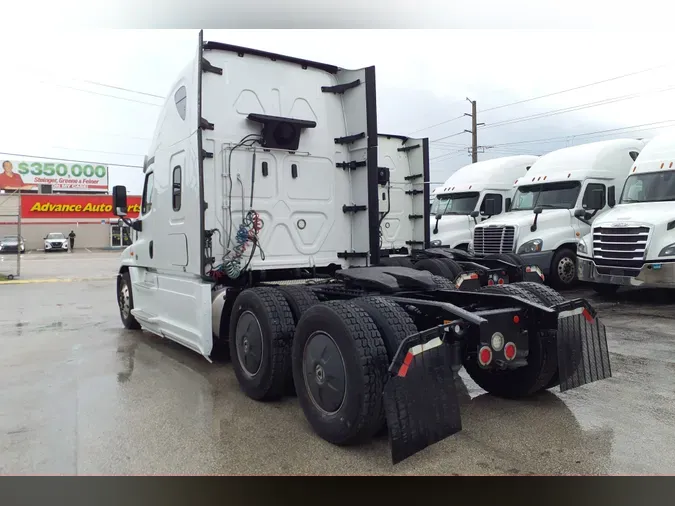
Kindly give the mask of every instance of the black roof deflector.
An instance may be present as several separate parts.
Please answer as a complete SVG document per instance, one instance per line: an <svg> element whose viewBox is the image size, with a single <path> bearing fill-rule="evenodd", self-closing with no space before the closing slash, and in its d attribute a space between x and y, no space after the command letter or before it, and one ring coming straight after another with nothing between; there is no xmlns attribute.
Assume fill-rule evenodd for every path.
<svg viewBox="0 0 675 506"><path fill-rule="evenodd" d="M208 41L203 44L203 50L218 50L234 52L242 56L246 54L268 58L274 61L283 61L289 63L297 64L305 68L315 68L335 75L339 69L337 66L332 65L274 53L250 48L217 42Z"/></svg>
<svg viewBox="0 0 675 506"><path fill-rule="evenodd" d="M303 129L312 128L316 128L317 122L313 121L267 115L255 113L251 113L247 115L248 120L262 124L262 148L281 149L293 152L297 150L299 146L300 138Z"/></svg>

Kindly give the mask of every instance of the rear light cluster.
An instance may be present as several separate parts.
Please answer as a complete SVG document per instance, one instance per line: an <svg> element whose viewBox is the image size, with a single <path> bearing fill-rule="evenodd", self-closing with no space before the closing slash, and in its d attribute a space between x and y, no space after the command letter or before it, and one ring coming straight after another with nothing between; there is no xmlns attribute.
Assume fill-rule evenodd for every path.
<svg viewBox="0 0 675 506"><path fill-rule="evenodd" d="M488 280L488 286L501 285L502 285L506 282L502 276L506 277L506 272L503 271L499 274L492 274Z"/></svg>
<svg viewBox="0 0 675 506"><path fill-rule="evenodd" d="M478 360L481 366L486 367L493 361L493 356L495 352L502 352L504 357L507 361L511 361L516 357L517 351L516 345L512 342L506 342L504 337L501 333L497 332L493 334L490 342L490 346L485 346L481 347L478 353ZM513 319L514 323L519 323L520 319L518 315L515 315Z"/></svg>

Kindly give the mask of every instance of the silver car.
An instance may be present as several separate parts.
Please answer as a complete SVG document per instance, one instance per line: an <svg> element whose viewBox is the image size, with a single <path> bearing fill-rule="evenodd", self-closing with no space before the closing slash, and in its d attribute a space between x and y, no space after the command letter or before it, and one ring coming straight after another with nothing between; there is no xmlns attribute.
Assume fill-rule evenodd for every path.
<svg viewBox="0 0 675 506"><path fill-rule="evenodd" d="M25 243L23 237L14 235L0 237L0 253L17 253L19 250L22 254L25 253Z"/></svg>
<svg viewBox="0 0 675 506"><path fill-rule="evenodd" d="M68 251L69 247L69 242L67 237L62 233L49 233L44 239L44 248L45 252L60 251Z"/></svg>

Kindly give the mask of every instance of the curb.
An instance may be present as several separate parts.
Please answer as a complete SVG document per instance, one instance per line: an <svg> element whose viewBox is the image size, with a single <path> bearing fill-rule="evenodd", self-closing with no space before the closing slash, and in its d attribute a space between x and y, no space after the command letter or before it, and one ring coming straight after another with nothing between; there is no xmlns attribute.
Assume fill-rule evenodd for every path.
<svg viewBox="0 0 675 506"><path fill-rule="evenodd" d="M32 279L22 279L4 280L0 280L0 285L19 284L44 283L74 282L98 281L107 280L112 280L116 279L116 276L106 276L104 277L96 277L74 278L54 278Z"/></svg>

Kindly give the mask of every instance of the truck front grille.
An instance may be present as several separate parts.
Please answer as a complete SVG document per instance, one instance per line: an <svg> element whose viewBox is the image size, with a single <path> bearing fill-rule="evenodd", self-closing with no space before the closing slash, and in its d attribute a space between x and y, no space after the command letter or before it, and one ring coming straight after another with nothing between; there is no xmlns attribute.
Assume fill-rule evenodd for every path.
<svg viewBox="0 0 675 506"><path fill-rule="evenodd" d="M593 230L593 255L599 271L603 274L620 270L625 270L627 275L634 275L639 271L643 264L650 232L650 227L634 226L632 227L598 227Z"/></svg>
<svg viewBox="0 0 675 506"><path fill-rule="evenodd" d="M476 227L474 230L474 242L473 246L476 254L495 254L513 252L515 232L515 226L487 226L485 227Z"/></svg>

